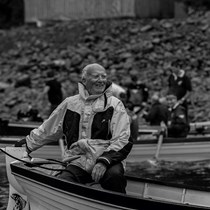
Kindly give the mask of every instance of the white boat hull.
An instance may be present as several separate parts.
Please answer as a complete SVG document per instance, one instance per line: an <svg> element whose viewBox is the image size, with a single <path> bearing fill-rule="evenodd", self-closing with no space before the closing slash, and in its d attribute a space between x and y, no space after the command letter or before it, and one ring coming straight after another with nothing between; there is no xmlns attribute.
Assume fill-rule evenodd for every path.
<svg viewBox="0 0 210 210"><path fill-rule="evenodd" d="M106 209L115 210L120 209L119 206L110 205L106 203L99 202L95 200L94 201L84 197L81 197L75 194L71 193L67 193L61 190L59 191L56 189L47 187L43 185L40 185L40 183L31 182L31 180L29 180L29 181L24 178L16 177L17 180L20 184L25 190L30 204L30 209L33 210L84 210L92 210L97 209L97 210L101 209L102 210Z"/></svg>
<svg viewBox="0 0 210 210"><path fill-rule="evenodd" d="M12 192L11 190L10 198L16 194L27 204L21 209L26 210L59 210L76 209L80 210L83 209L87 210L94 209L142 209L146 210L153 209L162 209L181 210L210 209L210 192L200 187L185 186L159 181L149 180L136 177L128 177L128 184L126 190L128 195L126 196L122 194L104 190L96 186L96 188L74 183L72 183L50 176L48 170L39 169L38 167L29 167L22 164L21 166L18 162L11 164L12 168L9 167L9 163L13 160L7 157L7 172ZM24 148L6 148L7 152L13 153L20 158ZM7 210L13 210L16 204L15 200L10 199ZM133 205L133 203L128 204L124 200L128 199L131 202L139 202L133 206L139 206L137 207L128 207ZM114 200L107 200L106 196L114 197ZM46 167L53 167L51 164ZM121 206L121 202L125 202Z"/></svg>
<svg viewBox="0 0 210 210"><path fill-rule="evenodd" d="M147 202L156 202L155 206L162 205L162 209L170 209L170 205L172 209L180 210L197 209L210 209L210 192L200 189L193 189L165 182L156 181L152 180L133 178L133 179L128 177L127 196L135 198L134 201L135 202L137 198L143 204L136 208L132 208L115 205L108 202L103 202L99 200L95 199L91 199L87 196L79 194L77 190L71 189L70 188L68 193L66 190L62 190L61 186L54 187L41 181L34 180L27 175L19 175L22 173L14 173L14 174L17 181L21 186L24 190L30 204L30 210L62 210L75 209L79 210L84 209L84 210L101 209L110 209L114 210L121 209L147 209L149 210L148 206L153 207ZM106 191L113 196L116 194L122 197L122 199L126 197L123 194ZM99 189L98 192L96 188L95 193L96 198L98 193L103 192L104 190ZM77 184L76 185L80 185L81 189L87 187L83 185ZM25 170L31 170L30 168ZM145 206L145 200L147 203ZM160 202L166 202L161 204Z"/></svg>

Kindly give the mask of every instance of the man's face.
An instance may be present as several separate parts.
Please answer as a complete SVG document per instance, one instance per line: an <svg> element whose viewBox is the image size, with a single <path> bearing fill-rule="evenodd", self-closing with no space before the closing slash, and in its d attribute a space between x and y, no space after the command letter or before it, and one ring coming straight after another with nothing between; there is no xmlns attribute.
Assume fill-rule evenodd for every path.
<svg viewBox="0 0 210 210"><path fill-rule="evenodd" d="M168 96L167 97L167 103L170 108L171 108L177 103L177 99L176 96L170 95Z"/></svg>
<svg viewBox="0 0 210 210"><path fill-rule="evenodd" d="M175 66L171 67L172 72L177 75L178 75L179 71L179 68Z"/></svg>
<svg viewBox="0 0 210 210"><path fill-rule="evenodd" d="M106 88L107 76L105 69L101 68L92 68L87 71L87 73L86 78L83 78L83 83L88 91L90 95L95 95L103 93L103 92L105 89Z"/></svg>

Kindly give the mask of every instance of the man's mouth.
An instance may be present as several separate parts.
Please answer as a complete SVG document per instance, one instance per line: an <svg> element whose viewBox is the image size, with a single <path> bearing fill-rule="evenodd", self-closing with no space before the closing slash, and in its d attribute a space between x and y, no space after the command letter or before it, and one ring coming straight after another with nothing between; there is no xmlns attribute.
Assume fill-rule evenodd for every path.
<svg viewBox="0 0 210 210"><path fill-rule="evenodd" d="M103 84L96 84L94 85L98 88L104 88L106 86Z"/></svg>

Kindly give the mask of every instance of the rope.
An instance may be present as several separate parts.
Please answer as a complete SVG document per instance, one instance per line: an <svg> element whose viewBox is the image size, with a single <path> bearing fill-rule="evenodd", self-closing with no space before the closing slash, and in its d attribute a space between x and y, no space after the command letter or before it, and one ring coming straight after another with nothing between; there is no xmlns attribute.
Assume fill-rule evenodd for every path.
<svg viewBox="0 0 210 210"><path fill-rule="evenodd" d="M20 159L8 153L1 148L0 147L0 151L7 155L8 156L14 159L24 163L28 165L30 167L37 167L48 170L55 171L64 171L69 172L68 170L64 169L57 169L49 168L44 166L40 166L40 164L29 162L22 159ZM47 160L58 163L66 167L66 166L67 165L62 162L57 160L49 159L45 159ZM47 163L50 164L54 164L52 163Z"/></svg>

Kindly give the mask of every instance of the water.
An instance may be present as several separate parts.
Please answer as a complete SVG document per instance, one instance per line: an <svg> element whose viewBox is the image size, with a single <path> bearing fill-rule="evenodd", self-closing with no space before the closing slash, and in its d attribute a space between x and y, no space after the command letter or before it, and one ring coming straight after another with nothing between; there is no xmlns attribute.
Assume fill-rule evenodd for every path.
<svg viewBox="0 0 210 210"><path fill-rule="evenodd" d="M5 159L5 155L4 154L0 152L0 210L6 210L8 200L9 190L9 186L6 173Z"/></svg>
<svg viewBox="0 0 210 210"><path fill-rule="evenodd" d="M158 160L160 161L153 160L149 160L141 162L141 164L132 162L127 164L127 174L130 175L149 179L161 181L171 183L177 184L181 186L186 185L184 186L191 187L197 187L201 189L208 190L209 192L210 188L210 160L205 159L207 160L191 161L170 161Z"/></svg>

